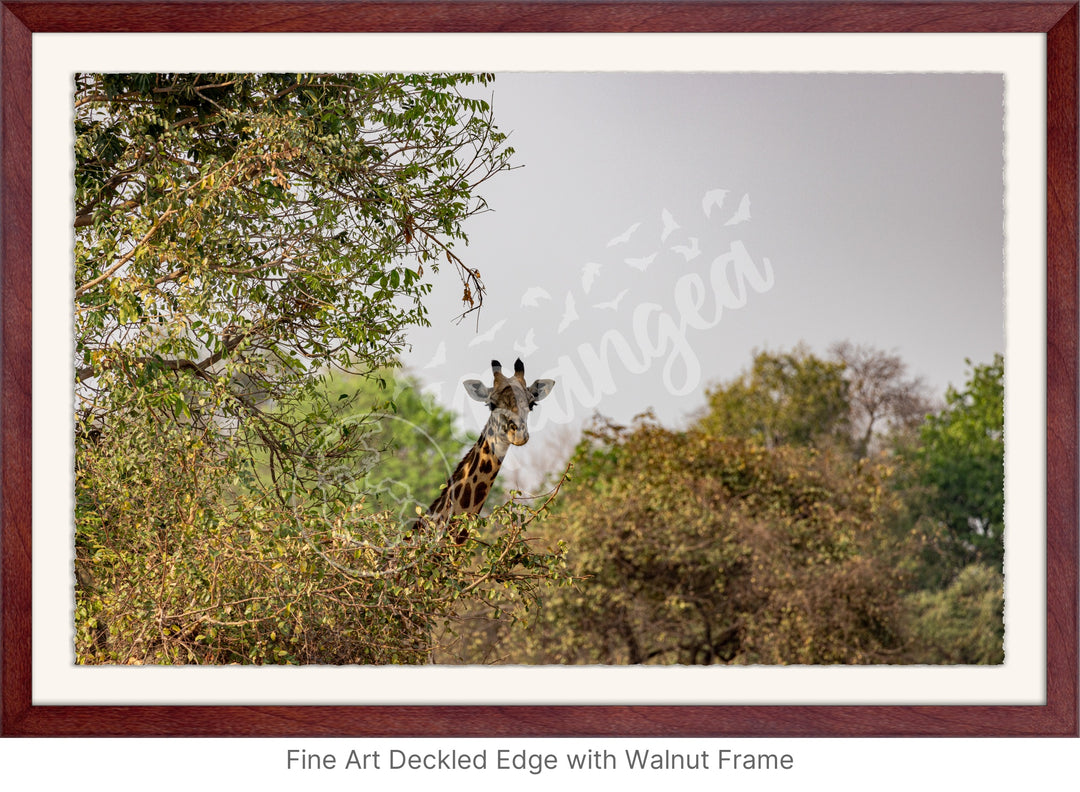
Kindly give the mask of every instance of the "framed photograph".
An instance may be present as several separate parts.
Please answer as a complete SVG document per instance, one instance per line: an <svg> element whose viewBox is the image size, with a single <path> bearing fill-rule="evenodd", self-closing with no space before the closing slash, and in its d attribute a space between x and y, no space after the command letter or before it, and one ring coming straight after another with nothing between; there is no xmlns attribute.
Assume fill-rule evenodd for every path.
<svg viewBox="0 0 1080 792"><path fill-rule="evenodd" d="M2 2L1 449L0 734L32 736L301 736L432 737L1077 736L1077 3L949 2L929 3L526 2L317 3ZM400 440L385 427L404 427L417 454L367 466ZM350 371L376 372L374 406L348 413L363 388ZM164 414L181 430L156 434L142 424ZM382 632L352 629L356 610Z"/></svg>

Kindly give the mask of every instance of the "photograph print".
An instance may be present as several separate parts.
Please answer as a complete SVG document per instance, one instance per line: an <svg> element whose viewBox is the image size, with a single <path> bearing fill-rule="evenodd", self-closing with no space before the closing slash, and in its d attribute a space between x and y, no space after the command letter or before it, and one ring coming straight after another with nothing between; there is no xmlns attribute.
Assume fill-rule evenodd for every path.
<svg viewBox="0 0 1080 792"><path fill-rule="evenodd" d="M74 662L83 665L1001 665L1004 661L1004 79L995 73L81 73L74 76Z"/></svg>

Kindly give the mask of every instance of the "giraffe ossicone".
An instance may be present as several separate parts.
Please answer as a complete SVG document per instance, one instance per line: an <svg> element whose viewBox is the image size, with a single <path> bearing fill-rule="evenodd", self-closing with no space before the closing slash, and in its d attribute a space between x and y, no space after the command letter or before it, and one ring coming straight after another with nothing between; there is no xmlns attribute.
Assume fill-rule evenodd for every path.
<svg viewBox="0 0 1080 792"><path fill-rule="evenodd" d="M550 379L538 379L526 385L523 362L517 358L512 376L506 377L498 360L491 361L493 381L490 387L479 380L466 380L463 384L468 395L475 400L486 403L491 413L477 441L454 470L440 494L427 511L428 519L446 524L453 516L479 513L487 498L507 452L511 446L520 446L529 442L528 415L537 403L548 396L556 382ZM468 535L464 528L454 537L457 544L463 543Z"/></svg>

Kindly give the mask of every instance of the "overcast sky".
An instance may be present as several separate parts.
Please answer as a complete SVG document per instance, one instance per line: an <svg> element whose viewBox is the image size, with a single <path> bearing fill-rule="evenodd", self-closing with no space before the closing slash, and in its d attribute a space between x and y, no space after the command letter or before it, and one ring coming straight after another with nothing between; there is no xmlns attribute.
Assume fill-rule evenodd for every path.
<svg viewBox="0 0 1080 792"><path fill-rule="evenodd" d="M704 389L746 370L755 350L786 350L801 342L822 356L835 341L848 340L896 352L939 393L965 380L965 357L982 364L1003 350L1003 80L993 74L499 74L491 88L497 126L510 133L518 170L498 175L482 188L493 211L470 221L464 259L479 270L488 289L480 317L452 323L461 312L461 286L446 267L428 304L433 327L412 332L405 364L441 402L465 415L466 428L478 430L487 412L466 399L461 380L489 377L492 357L509 367L522 356L528 378L552 377L557 387L530 419L533 440L599 412L622 422L649 408L666 424L679 425L704 404ZM527 449L514 449L520 463L528 460Z"/></svg>

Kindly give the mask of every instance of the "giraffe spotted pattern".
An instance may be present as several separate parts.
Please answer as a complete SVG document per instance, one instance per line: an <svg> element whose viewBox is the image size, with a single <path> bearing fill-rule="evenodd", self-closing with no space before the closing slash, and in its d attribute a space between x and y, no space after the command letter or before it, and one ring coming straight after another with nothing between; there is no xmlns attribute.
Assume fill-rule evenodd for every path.
<svg viewBox="0 0 1080 792"><path fill-rule="evenodd" d="M452 474L440 494L426 512L430 520L445 525L453 516L480 513L507 452L512 445L525 445L529 438L527 422L529 413L537 403L549 394L555 383L549 379L539 379L527 386L522 361L517 359L512 377L503 376L499 361L492 360L493 385L488 387L478 380L466 380L464 387L471 398L488 404L491 414L477 442L466 454ZM467 529L462 528L454 537L459 545L467 539Z"/></svg>

